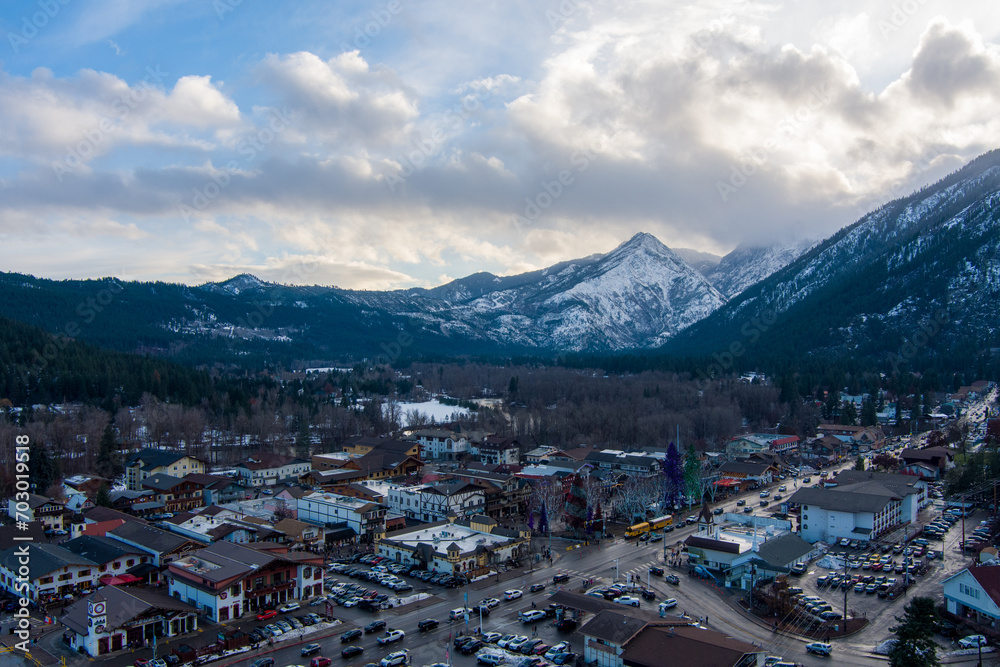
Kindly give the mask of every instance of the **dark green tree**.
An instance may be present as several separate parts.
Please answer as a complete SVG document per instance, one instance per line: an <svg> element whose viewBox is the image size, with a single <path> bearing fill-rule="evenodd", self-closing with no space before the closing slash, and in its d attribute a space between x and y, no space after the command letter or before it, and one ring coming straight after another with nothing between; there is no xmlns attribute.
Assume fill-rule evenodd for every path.
<svg viewBox="0 0 1000 667"><path fill-rule="evenodd" d="M854 470L863 471L866 469L865 465L865 461L864 457L859 455L856 460L855 466Z"/></svg>
<svg viewBox="0 0 1000 667"><path fill-rule="evenodd" d="M34 493L43 494L61 477L61 473L58 459L50 457L45 446L34 441L29 448L29 479Z"/></svg>
<svg viewBox="0 0 1000 667"><path fill-rule="evenodd" d="M94 497L93 501L96 506L108 507L112 507L112 501L109 488L107 484L102 484L97 491Z"/></svg>
<svg viewBox="0 0 1000 667"><path fill-rule="evenodd" d="M852 401L847 401L844 405L841 411L839 423L843 425L856 425L858 420L857 409Z"/></svg>
<svg viewBox="0 0 1000 667"><path fill-rule="evenodd" d="M860 426L873 426L877 424L878 420L876 405L869 396L863 400L860 421Z"/></svg>
<svg viewBox="0 0 1000 667"><path fill-rule="evenodd" d="M100 442L99 451L95 463L95 472L102 477L113 480L124 473L124 468L116 435L113 426L109 423L105 428Z"/></svg>
<svg viewBox="0 0 1000 667"><path fill-rule="evenodd" d="M897 641L890 654L890 667L938 667L940 663L936 651L937 647L932 638L937 629L938 616L933 599L928 597L915 597L904 609L904 618L896 618L901 624L891 629L895 634Z"/></svg>

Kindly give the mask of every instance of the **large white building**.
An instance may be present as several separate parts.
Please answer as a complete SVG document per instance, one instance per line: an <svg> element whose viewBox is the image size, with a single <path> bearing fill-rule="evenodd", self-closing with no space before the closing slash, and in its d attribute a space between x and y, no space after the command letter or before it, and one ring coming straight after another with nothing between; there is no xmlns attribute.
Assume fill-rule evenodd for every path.
<svg viewBox="0 0 1000 667"><path fill-rule="evenodd" d="M471 483L460 480L447 481L407 487L399 486L389 486L387 496L387 501L390 511L402 514L408 518L429 522L443 521L451 514L460 517L466 517L484 513L486 509L485 490Z"/></svg>
<svg viewBox="0 0 1000 667"><path fill-rule="evenodd" d="M251 487L271 486L284 482L297 482L299 477L308 473L312 468L312 464L308 460L277 455L258 455L238 464L234 468L239 480L245 485Z"/></svg>
<svg viewBox="0 0 1000 667"><path fill-rule="evenodd" d="M439 522L393 532L390 536L380 541L378 548L379 555L404 564L416 564L428 570L450 574L475 576L487 572L490 566L525 557L530 545L530 532L502 528L494 520L484 516L475 516L466 521Z"/></svg>
<svg viewBox="0 0 1000 667"><path fill-rule="evenodd" d="M885 533L916 520L921 498L924 494L916 477L902 475L884 475L877 477L878 473L852 471L851 475L839 474L836 480L837 485L830 488L805 487L794 493L788 501L800 506L800 533L802 538L811 543L820 541L830 543L845 538L856 540L872 540Z"/></svg>
<svg viewBox="0 0 1000 667"><path fill-rule="evenodd" d="M194 607L214 621L221 622L239 618L242 614L276 606L288 600L309 598L323 592L323 555L300 552L289 553L286 549L260 545L256 548L229 542L217 542L209 547L189 554L170 563L167 572L170 595Z"/></svg>
<svg viewBox="0 0 1000 667"><path fill-rule="evenodd" d="M385 517L387 510L384 506L357 498L326 492L314 492L303 496L297 500L297 516L298 520L330 528L343 524L354 531L360 541L375 542L385 535Z"/></svg>

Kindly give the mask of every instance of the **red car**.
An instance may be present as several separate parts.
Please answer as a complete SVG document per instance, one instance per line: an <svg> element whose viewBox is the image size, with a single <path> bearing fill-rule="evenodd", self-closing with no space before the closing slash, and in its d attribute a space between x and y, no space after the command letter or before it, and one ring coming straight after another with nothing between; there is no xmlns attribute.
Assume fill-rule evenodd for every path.
<svg viewBox="0 0 1000 667"><path fill-rule="evenodd" d="M271 609L258 613L256 617L257 620L268 620L276 617L279 613L275 610Z"/></svg>

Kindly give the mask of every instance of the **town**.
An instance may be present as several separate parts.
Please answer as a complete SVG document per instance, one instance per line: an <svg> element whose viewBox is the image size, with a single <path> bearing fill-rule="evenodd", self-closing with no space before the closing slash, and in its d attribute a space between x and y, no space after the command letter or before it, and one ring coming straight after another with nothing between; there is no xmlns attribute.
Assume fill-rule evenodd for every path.
<svg viewBox="0 0 1000 667"><path fill-rule="evenodd" d="M997 464L997 388L978 381L926 408L926 431L887 436L894 415L885 412L869 426L821 422L814 437L750 432L731 437L714 451L668 445L627 450L590 447L525 446L516 438L451 421L404 427L383 436L348 436L337 448L304 456L259 451L228 467L175 447L144 447L124 451L117 479L78 472L39 492L13 494L1 538L0 568L5 630L30 629L30 661L39 665L95 659L106 665L145 667L237 663L254 667L310 661L312 667L361 656L362 664L459 664L659 666L663 649L703 664L743 666L806 663L830 655L853 664L875 664L893 648L893 628L907 600L930 599L942 618L940 648L955 658L992 651L999 602L995 476L981 470ZM856 409L848 396L839 405L848 414ZM856 397L859 411L869 407L868 398Z"/></svg>

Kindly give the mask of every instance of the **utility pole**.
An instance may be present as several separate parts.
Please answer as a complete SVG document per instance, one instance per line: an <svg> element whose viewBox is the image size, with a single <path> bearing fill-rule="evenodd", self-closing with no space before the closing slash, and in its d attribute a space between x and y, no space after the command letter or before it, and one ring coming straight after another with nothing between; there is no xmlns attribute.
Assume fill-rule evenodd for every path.
<svg viewBox="0 0 1000 667"><path fill-rule="evenodd" d="M848 584L844 589L844 610L843 619L846 633L847 625L848 613L847 609L848 591L852 588L850 587L848 577L849 570L846 556L843 557L844 567L844 574L845 580Z"/></svg>
<svg viewBox="0 0 1000 667"><path fill-rule="evenodd" d="M619 560L617 557L615 560L615 564L616 574L615 581L617 582L619 578Z"/></svg>

